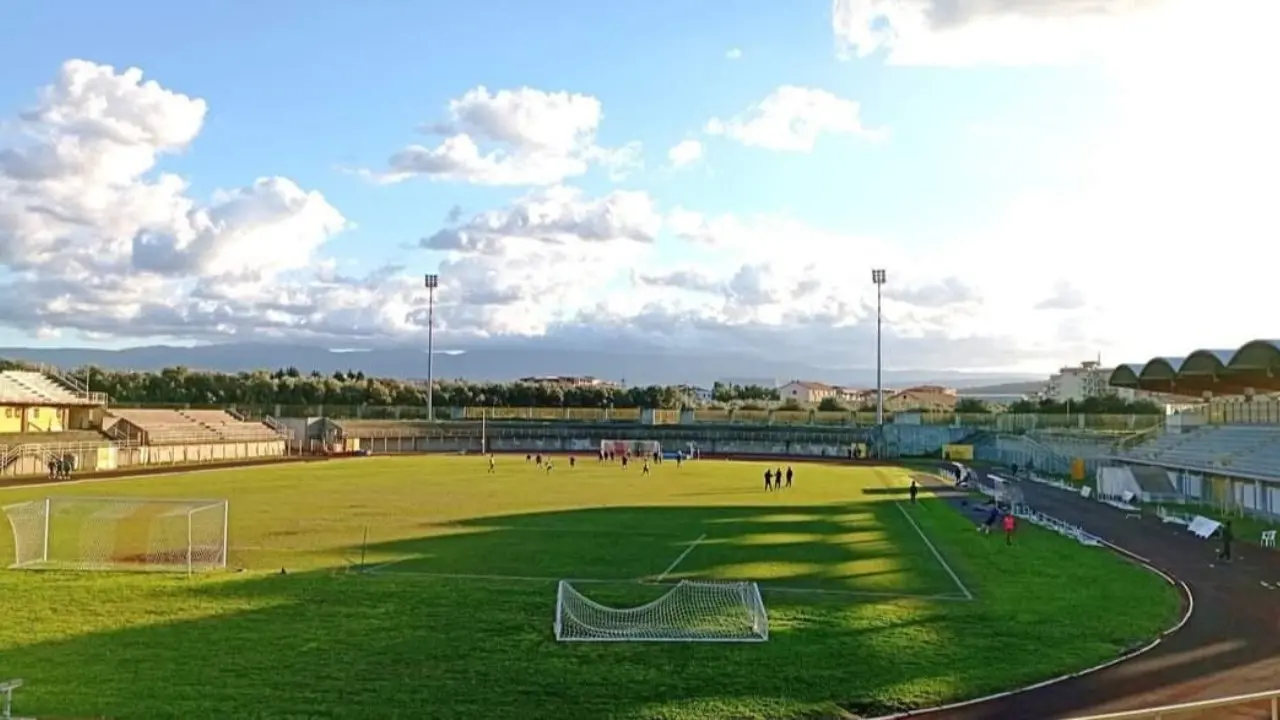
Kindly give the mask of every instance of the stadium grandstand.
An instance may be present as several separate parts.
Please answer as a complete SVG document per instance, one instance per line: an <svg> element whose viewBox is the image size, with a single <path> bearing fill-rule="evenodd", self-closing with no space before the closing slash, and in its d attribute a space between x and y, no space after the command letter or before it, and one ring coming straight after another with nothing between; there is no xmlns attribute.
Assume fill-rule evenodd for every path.
<svg viewBox="0 0 1280 720"><path fill-rule="evenodd" d="M142 466L246 460L284 455L287 451L288 431L274 424L247 420L225 410L171 410L111 408L106 394L90 392L84 384L53 369L34 370L11 370L0 372L0 476L41 475L55 463L78 472L109 471Z"/></svg>
<svg viewBox="0 0 1280 720"><path fill-rule="evenodd" d="M1280 340L1255 340L1234 349L1200 349L1179 357L1155 357L1146 362L1120 365L1111 374L1108 385L1120 392L1172 398L1163 425L1124 441L1084 447L1079 439L1061 441L1072 445L1023 438L1022 443L1038 443L1053 451L1042 457L1072 455L1088 459L1092 471L1105 466L1139 497L1165 502L1175 498L1272 518L1280 517L1280 360Z"/></svg>

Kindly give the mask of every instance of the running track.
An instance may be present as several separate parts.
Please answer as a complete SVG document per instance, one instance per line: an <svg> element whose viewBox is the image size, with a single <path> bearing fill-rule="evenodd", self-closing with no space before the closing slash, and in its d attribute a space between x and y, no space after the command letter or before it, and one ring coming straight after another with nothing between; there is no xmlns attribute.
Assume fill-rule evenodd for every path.
<svg viewBox="0 0 1280 720"><path fill-rule="evenodd" d="M1216 543L1196 539L1177 525L1165 525L1153 518L1127 519L1117 510L1055 488L1025 482L1020 484L1028 504L1040 511L1075 524L1139 556L1186 583L1194 596L1195 610L1185 626L1147 654L1098 672L1036 690L954 710L915 715L932 720L1052 720L1280 689L1280 589L1269 590L1261 583L1280 584L1280 553L1237 542L1239 556L1232 565L1215 564ZM1261 708L1221 709L1204 714L1172 716L1178 720L1210 716L1215 720L1241 720L1271 717Z"/></svg>

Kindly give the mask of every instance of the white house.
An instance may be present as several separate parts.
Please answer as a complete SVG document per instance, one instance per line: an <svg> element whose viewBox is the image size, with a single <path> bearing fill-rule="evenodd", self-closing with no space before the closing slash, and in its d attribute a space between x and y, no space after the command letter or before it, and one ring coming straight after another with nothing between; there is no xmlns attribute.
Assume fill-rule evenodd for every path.
<svg viewBox="0 0 1280 720"><path fill-rule="evenodd" d="M794 380L779 388L779 395L782 401L792 400L804 404L816 404L827 398L841 398L841 392L838 388L818 382Z"/></svg>

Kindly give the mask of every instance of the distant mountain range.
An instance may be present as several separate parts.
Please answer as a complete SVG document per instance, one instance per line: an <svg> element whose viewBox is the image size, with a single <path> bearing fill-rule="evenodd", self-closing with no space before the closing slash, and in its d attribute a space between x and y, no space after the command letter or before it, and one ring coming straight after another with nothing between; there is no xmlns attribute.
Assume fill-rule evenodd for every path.
<svg viewBox="0 0 1280 720"><path fill-rule="evenodd" d="M874 387L875 369L834 369L799 363L717 353L687 354L655 350L622 353L534 348L480 348L463 352L435 353L433 374L436 379L464 379L478 381L508 381L527 376L556 375L590 376L631 385L666 384L691 384L706 386L725 378L774 378L783 383L797 378L856 387ZM374 377L421 378L427 377L427 356L424 350L408 348L359 351L338 351L325 348L268 344L242 343L192 347L150 346L113 350L74 348L33 349L25 348L0 348L0 358L48 364L67 369L94 365L105 369L151 371L179 365L196 370L234 372L294 367L306 373L314 370L327 374L340 370L359 370ZM886 387L923 384L937 384L964 389L1038 385L1027 375L992 374L926 370L885 370L883 380Z"/></svg>
<svg viewBox="0 0 1280 720"><path fill-rule="evenodd" d="M1023 395L1037 393L1045 387L1045 380L1038 381L1023 381L971 387L964 387L960 390L960 394L973 396L982 395L990 396L1011 395Z"/></svg>

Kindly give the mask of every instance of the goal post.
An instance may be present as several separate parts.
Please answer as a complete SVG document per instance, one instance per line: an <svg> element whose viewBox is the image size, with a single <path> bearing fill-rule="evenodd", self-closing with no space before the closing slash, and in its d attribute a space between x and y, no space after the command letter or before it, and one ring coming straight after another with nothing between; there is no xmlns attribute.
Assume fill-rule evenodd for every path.
<svg viewBox="0 0 1280 720"><path fill-rule="evenodd" d="M763 642L769 639L768 616L756 582L701 581L681 580L655 601L633 608L612 608L590 599L578 591L569 580L558 583L554 623L555 639L561 642Z"/></svg>
<svg viewBox="0 0 1280 720"><path fill-rule="evenodd" d="M624 455L628 454L638 457L649 457L662 452L661 443L653 440L628 440L606 439L601 441L600 448L601 452L607 454L612 453L618 455Z"/></svg>
<svg viewBox="0 0 1280 720"><path fill-rule="evenodd" d="M194 573L225 568L227 564L229 505L226 500L67 496L47 498L9 505L2 508L12 530L14 550L12 569L127 570Z"/></svg>

